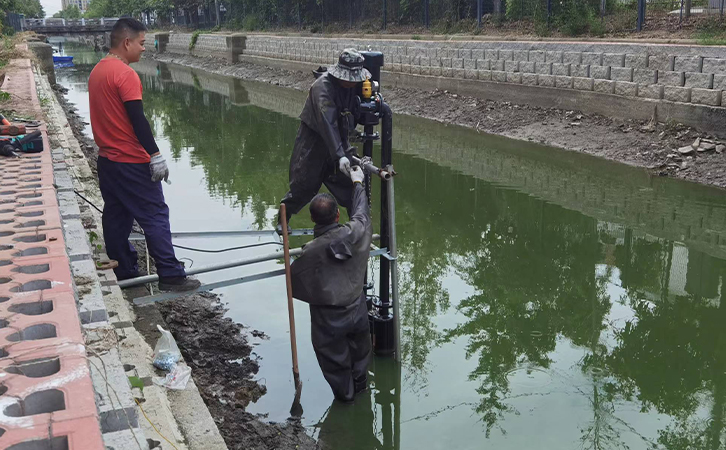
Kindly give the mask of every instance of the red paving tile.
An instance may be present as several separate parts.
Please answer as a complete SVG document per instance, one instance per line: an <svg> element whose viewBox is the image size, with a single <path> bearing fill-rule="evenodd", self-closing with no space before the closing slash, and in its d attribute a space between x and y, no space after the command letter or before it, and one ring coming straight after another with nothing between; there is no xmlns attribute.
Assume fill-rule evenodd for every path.
<svg viewBox="0 0 726 450"><path fill-rule="evenodd" d="M42 126L45 149L41 154L24 154L19 158L0 158L0 429L0 449L27 441L38 440L38 448L67 448L71 450L100 450L104 447L74 292L54 183L53 163L46 132ZM16 98L28 98L27 109L42 118L33 75L28 60L12 60L1 88ZM57 441L47 441L51 437Z"/></svg>

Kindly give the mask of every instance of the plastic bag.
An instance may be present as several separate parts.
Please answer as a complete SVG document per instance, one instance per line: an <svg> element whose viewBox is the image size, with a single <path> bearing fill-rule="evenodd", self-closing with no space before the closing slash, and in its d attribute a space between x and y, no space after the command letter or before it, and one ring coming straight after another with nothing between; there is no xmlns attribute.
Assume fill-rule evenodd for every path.
<svg viewBox="0 0 726 450"><path fill-rule="evenodd" d="M185 389L191 374L191 368L182 363L183 364L176 364L170 372L164 377L155 377L151 380L158 385L170 389L181 390Z"/></svg>
<svg viewBox="0 0 726 450"><path fill-rule="evenodd" d="M156 326L161 333L161 336L157 342L154 351L154 356L153 365L159 369L168 371L173 369L176 364L181 358L181 354L177 345L172 335L169 331L165 330L159 325Z"/></svg>

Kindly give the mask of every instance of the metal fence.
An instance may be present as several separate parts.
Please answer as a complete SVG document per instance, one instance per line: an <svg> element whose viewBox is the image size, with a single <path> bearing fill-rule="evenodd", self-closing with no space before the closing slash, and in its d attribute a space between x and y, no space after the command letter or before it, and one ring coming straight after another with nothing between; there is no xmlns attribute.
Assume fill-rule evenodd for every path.
<svg viewBox="0 0 726 450"><path fill-rule="evenodd" d="M393 28L404 30L430 29L435 32L475 32L483 27L519 25L529 27L539 35L555 30L572 35L588 33L601 34L606 31L639 31L646 23L679 22L691 16L717 15L723 18L725 0L374 0L208 0L205 4L193 8L176 10L172 17L158 18L164 22L195 28L211 28L218 24L215 9L219 11L220 24L250 30L269 28L296 28L317 31L344 31L348 29L371 31Z"/></svg>

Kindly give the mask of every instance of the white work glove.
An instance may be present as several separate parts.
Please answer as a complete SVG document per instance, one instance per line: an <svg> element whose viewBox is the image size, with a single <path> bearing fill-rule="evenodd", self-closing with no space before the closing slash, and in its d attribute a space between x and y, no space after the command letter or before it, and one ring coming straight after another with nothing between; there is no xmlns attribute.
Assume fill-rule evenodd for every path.
<svg viewBox="0 0 726 450"><path fill-rule="evenodd" d="M339 159L338 163L340 172L344 173L345 175L350 177L351 164L348 158L344 156Z"/></svg>
<svg viewBox="0 0 726 450"><path fill-rule="evenodd" d="M350 176L351 180L355 183L356 182L363 183L365 177L364 172L360 166L354 166L351 170Z"/></svg>
<svg viewBox="0 0 726 450"><path fill-rule="evenodd" d="M150 162L151 181L155 182L159 182L163 180L168 182L169 172L166 162L162 155L159 153L151 157Z"/></svg>

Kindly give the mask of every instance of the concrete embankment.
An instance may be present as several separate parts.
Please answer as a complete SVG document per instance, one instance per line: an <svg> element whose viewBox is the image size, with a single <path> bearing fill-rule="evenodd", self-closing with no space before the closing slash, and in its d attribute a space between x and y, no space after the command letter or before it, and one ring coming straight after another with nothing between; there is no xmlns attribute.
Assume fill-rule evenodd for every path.
<svg viewBox="0 0 726 450"><path fill-rule="evenodd" d="M574 42L437 41L256 35L252 34L201 34L193 45L191 33L154 33L147 37L155 52L218 58L231 63L245 61L293 69L331 63L345 47L382 51L386 56L385 75L387 85L398 87L416 86L423 90L446 90L457 94L498 101L506 101L540 107L571 109L612 117L642 120L675 121L721 136L725 135L723 124L726 119L726 47L658 44Z"/></svg>
<svg viewBox="0 0 726 450"><path fill-rule="evenodd" d="M0 398L0 448L16 449L45 448L83 450L155 448L161 442L179 449L226 449L225 445L193 382L183 391L173 394L151 383L151 376L157 376L151 364L151 348L134 328L135 315L118 287L112 270L99 270L98 262L106 259L99 238L102 234L98 214L80 201L74 190L102 206L95 179L58 103L48 79L34 70L29 59L18 59L9 64L2 90L11 94L10 107L33 119L41 120L45 151L38 154L25 154L16 159L1 158L4 188L0 193L2 223L0 233L0 324L0 366L3 371ZM146 387L132 387L129 377L134 377Z"/></svg>

